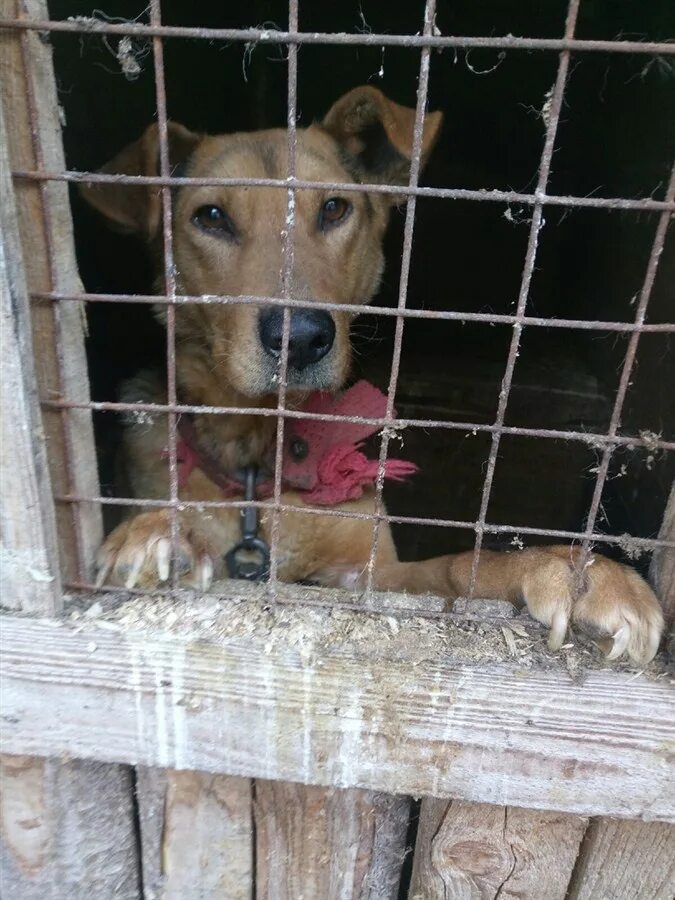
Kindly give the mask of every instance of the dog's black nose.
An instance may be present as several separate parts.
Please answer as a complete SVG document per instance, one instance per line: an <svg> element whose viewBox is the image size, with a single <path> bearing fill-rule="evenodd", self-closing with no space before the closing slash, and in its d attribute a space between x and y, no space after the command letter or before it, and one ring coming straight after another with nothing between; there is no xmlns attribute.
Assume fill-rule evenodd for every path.
<svg viewBox="0 0 675 900"><path fill-rule="evenodd" d="M335 324L330 314L323 310L302 309L292 311L291 315L288 354L288 362L291 367L301 370L325 357L332 348L335 336ZM259 333L261 342L266 352L277 359L281 354L283 327L283 309L278 307L261 311L259 322Z"/></svg>

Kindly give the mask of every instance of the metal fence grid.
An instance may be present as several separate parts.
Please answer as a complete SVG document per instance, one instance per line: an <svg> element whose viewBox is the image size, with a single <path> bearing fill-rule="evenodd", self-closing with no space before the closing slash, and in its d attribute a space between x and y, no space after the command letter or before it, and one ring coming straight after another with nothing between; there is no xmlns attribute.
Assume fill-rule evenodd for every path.
<svg viewBox="0 0 675 900"><path fill-rule="evenodd" d="M289 0L289 30L233 29L169 26L162 24L161 0L149 0L149 23L75 19L60 21L35 21L26 16L0 22L0 27L21 31L23 52L28 55L27 32L96 33L152 39L160 152L159 176L132 176L73 171L45 171L42 161L37 128L33 128L35 170L14 172L14 177L41 183L46 232L50 233L45 187L49 181L157 185L162 199L165 292L162 296L49 292L32 293L35 301L68 302L159 304L166 306L167 403L74 402L65 397L44 402L65 416L75 407L99 411L165 413L168 420L169 500L78 496L72 492L55 497L58 502L71 504L92 503L170 509L175 542L179 508L240 508L250 505L272 513L270 591L274 597L278 574L277 552L281 514L286 511L372 520L373 539L368 567L366 599L372 588L374 559L381 522L474 530L475 536L470 595L473 590L484 534L530 535L579 542L587 555L593 543L616 543L642 551L675 546L671 541L598 533L596 523L612 454L617 448L645 446L643 437L619 434L623 407L642 333L675 333L675 323L651 324L645 321L650 297L670 221L675 212L675 164L663 200L558 196L546 194L569 67L571 53L627 53L674 56L675 44L618 40L581 40L574 37L580 0L569 1L563 36L556 39L505 37L462 37L439 35L435 27L435 0L425 0L423 22L418 35L300 32L298 25L298 0ZM291 309L309 305L290 296L290 276L293 268L295 191L305 188L393 194L407 197L398 301L395 307L362 306L360 312L396 318L385 416L380 419L301 412L285 408ZM431 55L433 49L478 47L506 50L535 50L560 54L534 192L422 187L418 184ZM287 92L288 178L172 178L169 161L163 42L167 37L286 45L288 68ZM298 48L306 44L419 48L420 62L412 158L407 186L304 181L295 176ZM406 305L417 197L496 203L519 203L533 208L516 310L512 315L407 309ZM633 322L623 322L543 318L527 315L530 284L535 266L545 206L651 211L659 216ZM283 239L284 261L281 296L186 296L177 293L173 252L171 189L172 185L276 187L287 190L288 227ZM175 310L180 304L239 304L280 305L284 311L277 408L193 406L179 403L176 388ZM506 426L505 418L522 332L525 326L627 333L628 342L607 433ZM512 337L493 424L396 418L394 408L406 319L429 319L511 325ZM582 531L572 531L492 524L486 518L502 435L580 442L601 451L593 493ZM387 515L381 498L390 439L395 430L413 426L492 435L478 517L473 521ZM178 496L177 421L182 413L272 416L278 418L273 498L266 501L186 501ZM285 421L300 418L368 424L382 429L374 514L322 507L300 509L282 502L282 459ZM29 73L25 92L32 122L37 120L35 97ZM674 451L675 442L649 436L649 450ZM80 578L69 586L91 589L79 547ZM350 305L310 300L312 307L328 310L354 309ZM67 446L68 465L73 466L72 447ZM175 572L170 592L177 587ZM51 268L52 289L57 283Z"/></svg>

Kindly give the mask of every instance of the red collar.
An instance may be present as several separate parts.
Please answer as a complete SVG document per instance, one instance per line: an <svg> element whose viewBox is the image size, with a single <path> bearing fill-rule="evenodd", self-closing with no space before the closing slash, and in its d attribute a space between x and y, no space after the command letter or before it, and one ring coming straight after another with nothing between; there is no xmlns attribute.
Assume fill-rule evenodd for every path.
<svg viewBox="0 0 675 900"><path fill-rule="evenodd" d="M286 421L282 478L282 488L299 490L307 503L331 506L361 497L365 486L375 484L379 462L368 458L359 450L365 440L377 431L377 426L356 423L306 419ZM313 392L301 409L305 412L369 418L383 418L386 411L386 396L367 381L360 381L339 396L323 391ZM197 432L191 417L181 415L178 425L180 437L177 446L179 485L184 485L193 469L199 469L229 497L242 495L243 483L224 472L218 462L199 447ZM417 472L417 466L413 463L398 459L388 459L385 465L385 477L400 482ZM271 497L275 481L270 478L257 485L258 498Z"/></svg>

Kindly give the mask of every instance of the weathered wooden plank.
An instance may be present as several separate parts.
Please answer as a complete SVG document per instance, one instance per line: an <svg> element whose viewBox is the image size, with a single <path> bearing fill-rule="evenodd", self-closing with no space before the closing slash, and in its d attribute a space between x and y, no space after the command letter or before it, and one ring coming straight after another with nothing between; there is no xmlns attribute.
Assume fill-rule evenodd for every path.
<svg viewBox="0 0 675 900"><path fill-rule="evenodd" d="M2 837L0 842L1 878L3 897L21 900L42 900L46 897L68 898L72 900L136 900L139 896L130 776L129 768L86 762L4 756L0 758L0 818Z"/></svg>
<svg viewBox="0 0 675 900"><path fill-rule="evenodd" d="M670 900L675 894L675 829L668 824L621 821L604 818L591 822L585 838L569 894L570 900L619 900L634 896L646 900ZM667 620L672 623L675 612L675 552L666 548L660 548L654 552L650 572L652 582L663 605ZM670 494L659 536L670 541L675 538L675 485Z"/></svg>
<svg viewBox="0 0 675 900"><path fill-rule="evenodd" d="M396 900L404 856L409 812L409 799L361 790L341 790L259 780L255 784L256 860L256 897L262 900L295 900L302 897L316 900Z"/></svg>
<svg viewBox="0 0 675 900"><path fill-rule="evenodd" d="M33 31L23 37L17 31L0 31L0 98L9 128L7 149L12 169L34 169L42 165L53 172L65 169L57 95L53 71L51 46ZM23 252L28 290L74 292L82 289L77 270L67 185L61 182L39 183L17 181L15 186L20 240ZM84 344L84 315L79 303L31 302L35 370L40 401L65 397L77 402L90 400ZM98 496L99 488L91 416L88 410L70 410L65 416L56 410L43 408L43 421L49 450L48 461L52 485L56 493L72 492L85 496ZM98 504L59 505L56 511L63 580L88 574L102 536L102 520ZM12 18L24 10L29 17L48 18L46 0L0 0L0 14ZM35 116L31 121L29 97L33 96ZM78 546L82 556L83 572L78 567ZM74 457L68 466L68 454Z"/></svg>
<svg viewBox="0 0 675 900"><path fill-rule="evenodd" d="M634 897L643 900L671 900L675 894L675 827L665 823L626 822L603 818L590 824L569 894L569 900L623 900Z"/></svg>
<svg viewBox="0 0 675 900"><path fill-rule="evenodd" d="M362 787L391 793L448 797L525 807L662 820L675 819L675 782L669 750L675 739L672 689L664 678L651 679L631 672L591 671L582 684L572 681L562 666L544 671L520 667L518 662L482 664L453 660L451 647L441 653L427 622L402 620L393 634L386 618L341 614L350 624L348 640L320 639L316 623L301 636L292 629L259 624L253 606L238 607L244 633L227 633L238 613L235 604L222 606L222 620L210 606L204 624L185 633L147 628L127 630L117 621L83 621L74 626L5 616L0 624L0 664L4 680L2 734L8 752L81 757L343 787ZM153 601L148 597L142 607L153 616ZM327 624L338 618L324 613Z"/></svg>
<svg viewBox="0 0 675 900"><path fill-rule="evenodd" d="M190 896L204 900L249 900L253 895L253 835L251 782L247 779L190 771L164 770L140 767L137 771L137 798L141 831L143 888L144 900L184 900Z"/></svg>
<svg viewBox="0 0 675 900"><path fill-rule="evenodd" d="M77 283L66 185L45 188L44 201L39 186L22 186L16 203L9 167L36 165L31 146L31 130L42 149L46 164L64 168L50 52L36 34L27 38L28 56L22 58L18 35L0 34L0 297L2 304L2 430L0 434L0 541L1 603L24 612L54 613L62 607L58 541L51 483L63 490L67 438L81 455L74 469L81 489L98 493L90 415L69 415L67 435L60 415L52 413L46 424L49 458L46 454L36 384L42 398L59 396L62 391L74 398L86 397L88 391L83 349L82 322L78 308L57 312L49 305L30 308L27 291L55 287L73 290ZM29 900L51 896L79 898L138 898L136 846L129 767L3 755L0 759L0 877L4 895ZM89 560L101 535L99 511L91 508L78 511L75 521L71 512L63 507L58 516L63 542L60 555L67 576L76 574L76 536ZM30 63L37 118L31 125L27 113L26 60ZM55 341L58 325L65 356L60 372ZM16 3L1 0L1 14L15 14ZM47 5L29 0L32 9L43 15ZM51 249L44 228L47 214L51 219Z"/></svg>
<svg viewBox="0 0 675 900"><path fill-rule="evenodd" d="M655 590L663 606L666 620L671 625L675 624L675 550L668 548L657 548L653 554L650 570L650 576ZM675 541L675 482L672 487L659 534L661 540Z"/></svg>
<svg viewBox="0 0 675 900"><path fill-rule="evenodd" d="M584 817L545 811L426 798L422 803L409 900L492 900L511 897L523 900L564 900L587 823Z"/></svg>
<svg viewBox="0 0 675 900"><path fill-rule="evenodd" d="M0 602L11 608L46 614L55 613L63 607L58 560L56 525L42 424L36 390L29 306L21 248L18 236L17 214L7 154L7 138L3 110L0 103L0 324L2 331L2 376L0 380L0 547Z"/></svg>

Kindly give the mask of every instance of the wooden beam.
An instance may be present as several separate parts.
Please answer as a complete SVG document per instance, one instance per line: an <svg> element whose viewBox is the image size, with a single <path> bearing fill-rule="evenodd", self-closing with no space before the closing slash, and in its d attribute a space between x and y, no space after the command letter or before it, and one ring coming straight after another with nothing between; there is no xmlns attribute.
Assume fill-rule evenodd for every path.
<svg viewBox="0 0 675 900"><path fill-rule="evenodd" d="M174 627L127 627L122 620L92 619L71 623L27 620L7 615L0 623L0 664L4 681L1 735L8 753L71 756L342 787L362 787L396 794L427 795L588 814L675 820L675 781L670 753L675 737L672 688L665 679L609 670L589 671L583 683L574 682L561 664L544 671L515 662L466 662L446 642L447 625L412 619L398 621L394 632L387 618L316 610L311 620L296 608L285 627L275 626L275 615L250 605L196 599L183 607L191 625L181 618L181 605L144 597L138 607L151 623L171 614Z"/></svg>
<svg viewBox="0 0 675 900"><path fill-rule="evenodd" d="M261 900L295 900L300 897L316 900L396 900L404 857L409 815L409 799L363 790L340 790L279 782L258 780L255 784L256 860L256 899Z"/></svg>
<svg viewBox="0 0 675 900"><path fill-rule="evenodd" d="M26 54L21 53L20 36L0 31L0 295L2 322L2 351L0 459L0 590L3 605L26 612L52 614L62 609L61 564L66 577L78 574L77 543L86 569L101 535L99 511L90 506L74 511L63 508L55 515L51 488L63 489L67 447L77 450L78 458L72 460L78 490L98 493L90 416L86 413L62 418L59 413L41 417L37 398L48 399L64 394L75 399L88 397L81 311L73 304L57 312L51 305L31 306L27 291L52 287L70 290L78 287L66 186L22 185L16 200L9 169L37 165L32 143L33 134L48 167L64 168L56 94L49 47L36 34L26 37ZM67 897L90 896L137 900L139 887L130 769L123 766L2 754L0 758L0 876L3 895L30 900L52 896ZM29 121L27 77L31 79L37 114L34 122ZM14 15L18 8L14 0L0 0L0 13ZM31 12L46 15L44 0L27 0ZM61 340L62 362L58 360L57 333ZM62 538L60 560L56 521Z"/></svg>
<svg viewBox="0 0 675 900"><path fill-rule="evenodd" d="M0 31L0 103L11 126L7 134L7 153L12 169L34 169L42 166L51 171L65 171L58 98L53 71L51 45L36 32ZM40 183L17 181L15 186L18 215L18 232L23 251L28 291L82 291L76 263L67 185L61 182ZM32 301L31 306L35 370L40 401L63 397L77 402L90 400L84 338L86 324L84 309L75 302L60 303ZM48 461L52 485L56 493L71 492L84 496L100 495L91 416L90 411L81 409L64 412L43 407L42 416L49 450ZM102 522L99 504L84 503L73 505L59 505L56 511L62 574L65 581L90 574L94 556L102 538ZM11 18L24 13L32 18L49 19L46 0L0 0L0 14Z"/></svg>
<svg viewBox="0 0 675 900"><path fill-rule="evenodd" d="M650 571L651 580L655 590L663 606L666 620L672 626L675 622L675 550L668 548L657 548L653 553ZM675 482L671 489L659 535L660 540L675 541Z"/></svg>
<svg viewBox="0 0 675 900"><path fill-rule="evenodd" d="M190 771L164 770L141 767L137 770L136 792L139 814L142 851L143 895L146 900L180 900L194 896L204 900L249 900L253 895L253 827L251 782L247 779Z"/></svg>
<svg viewBox="0 0 675 900"><path fill-rule="evenodd" d="M119 900L137 900L139 893L130 773L129 768L75 760L67 761L5 756L0 757L0 820L2 836L0 843L0 879L3 897L25 900L43 900L47 897L71 898L115 898Z"/></svg>
<svg viewBox="0 0 675 900"><path fill-rule="evenodd" d="M569 894L569 900L595 900L601 898L608 900L623 900L632 896L644 900L671 900L675 894L675 827L664 823L629 822L601 819L590 824Z"/></svg>
<svg viewBox="0 0 675 900"><path fill-rule="evenodd" d="M422 803L409 900L495 900L499 897L517 897L523 900L565 900L587 821L584 817L543 811L427 798Z"/></svg>
<svg viewBox="0 0 675 900"><path fill-rule="evenodd" d="M0 596L5 607L52 615L63 608L57 545L56 524L44 437L36 387L29 304L7 148L7 138L3 109L0 103L0 324L2 331L2 375L0 381L0 482Z"/></svg>

